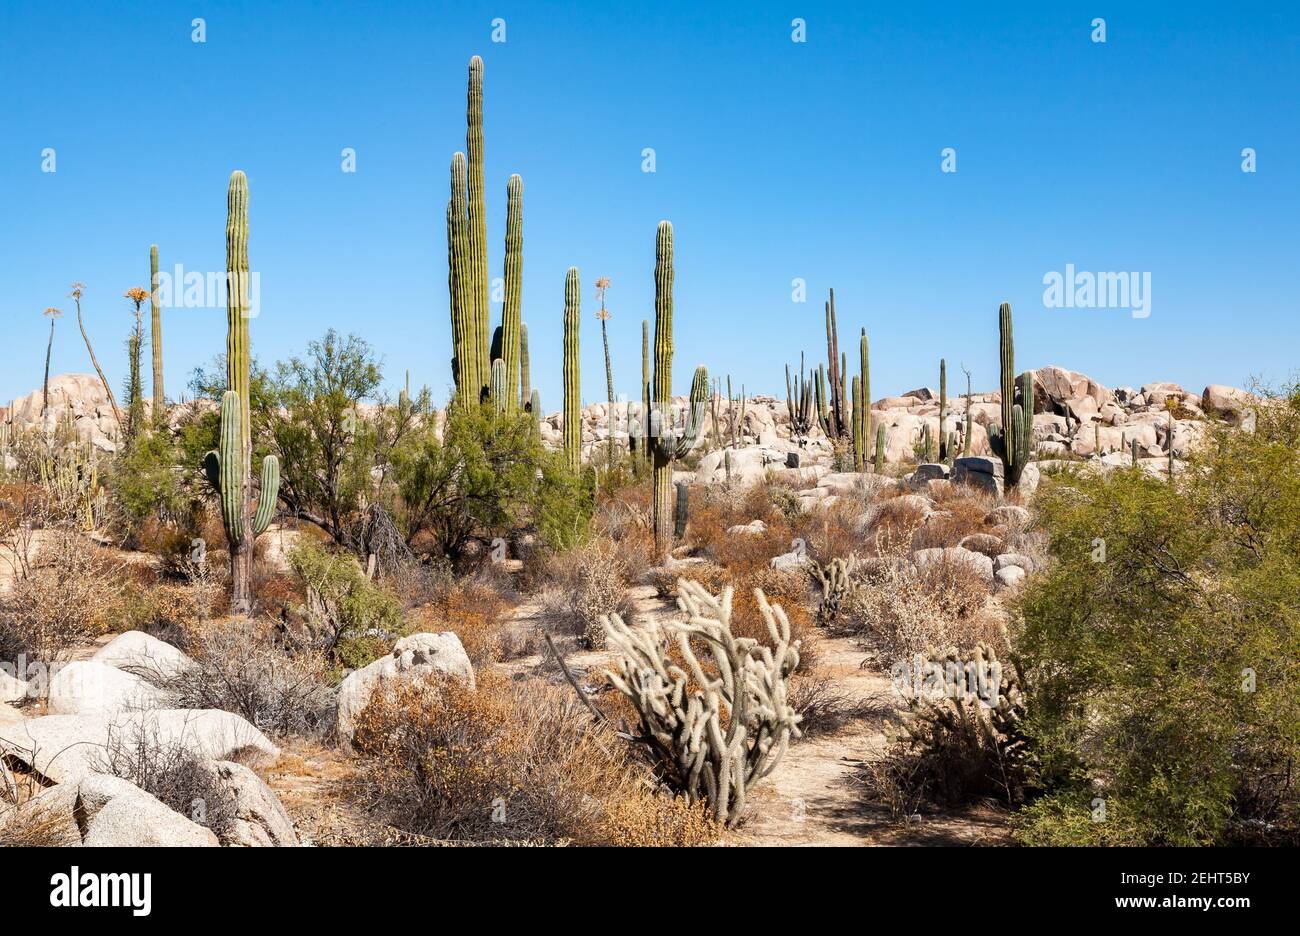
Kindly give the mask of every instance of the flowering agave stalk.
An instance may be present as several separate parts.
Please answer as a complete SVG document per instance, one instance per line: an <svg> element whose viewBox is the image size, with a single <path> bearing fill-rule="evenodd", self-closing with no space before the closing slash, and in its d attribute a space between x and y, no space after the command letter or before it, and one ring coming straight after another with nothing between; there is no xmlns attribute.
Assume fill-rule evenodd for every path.
<svg viewBox="0 0 1300 936"><path fill-rule="evenodd" d="M143 339L142 305L150 296L150 292L140 287L132 287L123 294L134 306L135 322L133 331L128 340L129 370L127 390L127 419L126 434L128 440L134 439L140 432L144 424L143 389L141 371L141 358Z"/></svg>

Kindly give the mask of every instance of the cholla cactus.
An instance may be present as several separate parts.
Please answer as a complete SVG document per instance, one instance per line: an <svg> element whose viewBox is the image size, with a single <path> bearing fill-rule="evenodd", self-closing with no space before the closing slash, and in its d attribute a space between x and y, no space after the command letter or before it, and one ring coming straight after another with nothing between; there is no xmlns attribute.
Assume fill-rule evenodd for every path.
<svg viewBox="0 0 1300 936"><path fill-rule="evenodd" d="M664 780L692 801L707 801L717 822L731 824L740 818L748 790L777 766L791 739L800 737L800 717L788 700L788 679L799 663L799 641L790 641L790 624L780 605L769 605L761 589L754 591L775 650L751 638L737 637L731 632L732 588L728 587L716 598L697 582L682 579L678 583L678 604L687 620L663 626L656 622L630 628L616 613L606 619L607 642L619 652L618 672L608 674L614 685L629 698L641 718L637 739L653 752ZM684 669L669 658L672 639L688 669ZM702 647L710 656L706 666L698 655Z"/></svg>
<svg viewBox="0 0 1300 936"><path fill-rule="evenodd" d="M851 598L857 587L855 576L858 569L858 561L856 555L851 554L848 560L836 557L823 567L815 562L809 563L809 574L820 587L822 597L817 616L817 623L822 626L826 626L836 621L846 601Z"/></svg>

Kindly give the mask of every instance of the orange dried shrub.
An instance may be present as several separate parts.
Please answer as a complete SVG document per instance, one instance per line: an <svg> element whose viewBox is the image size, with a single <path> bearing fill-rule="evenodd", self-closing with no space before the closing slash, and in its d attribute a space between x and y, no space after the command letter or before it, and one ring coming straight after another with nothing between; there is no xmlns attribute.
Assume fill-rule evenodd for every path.
<svg viewBox="0 0 1300 936"><path fill-rule="evenodd" d="M451 631L457 635L474 665L496 662L501 660L504 632L509 622L510 604L499 592L476 580L459 580L449 588L442 591L434 601L413 610L407 615L410 632L437 631Z"/></svg>
<svg viewBox="0 0 1300 936"><path fill-rule="evenodd" d="M647 770L630 758L627 745L607 727L594 721L568 688L533 680L518 683L490 670L482 670L473 691L452 680L407 685L376 697L361 715L354 744L363 759L360 786L364 801L381 819L402 830L440 838L479 841L569 842L585 845L697 845L713 840L719 832L700 811L649 787Z"/></svg>
<svg viewBox="0 0 1300 936"><path fill-rule="evenodd" d="M756 578L745 575L739 579L732 597L731 631L735 636L752 638L762 645L775 649L775 643L762 616L754 590ZM770 604L783 607L790 624L791 639L801 641L799 670L806 670L812 666L815 656L818 633L805 599L798 597L792 593L782 596L764 593Z"/></svg>

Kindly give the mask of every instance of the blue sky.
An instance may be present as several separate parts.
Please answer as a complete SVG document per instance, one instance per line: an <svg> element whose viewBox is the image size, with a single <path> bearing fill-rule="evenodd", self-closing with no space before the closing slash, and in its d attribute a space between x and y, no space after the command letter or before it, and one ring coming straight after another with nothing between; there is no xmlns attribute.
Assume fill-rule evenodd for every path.
<svg viewBox="0 0 1300 936"><path fill-rule="evenodd" d="M450 379L444 215L451 153L465 147L465 65L475 52L486 59L486 167L491 275L500 276L507 176L525 178L523 315L530 328L534 380L548 409L558 408L564 271L575 264L584 278L583 398L605 396L594 280L607 275L616 389L636 395L642 318L652 317L654 228L662 217L675 222L677 257L675 388L684 393L697 362L755 392L783 392L783 363L824 359L822 296L834 285L845 348L863 325L871 337L874 396L936 383L939 357L972 367L977 390L997 384L997 303L1014 303L1019 368L1059 363L1113 385L1169 378L1188 386L1289 378L1299 364L1300 166L1300 13L1290 4L868 3L625 4L593 3L39 3L8 0L0 8L0 258L0 396L6 400L40 386L49 305L66 309L54 346L54 372L90 371L66 287L84 280L87 325L114 383L124 376L129 286L148 284L148 245L159 243L163 269L224 270L225 184L236 167L250 177L250 262L262 275L262 314L253 324L254 351L265 365L299 351L328 327L364 335L383 357L393 390L406 370L443 397ZM1042 278L1070 263L1082 271L1143 271L1152 274L1151 316L1140 320L1119 309L1045 309ZM165 321L169 395L224 346L224 309L173 309ZM1257 150L1258 172L1242 173L1242 148ZM342 148L356 148L357 172L341 172ZM943 148L956 148L957 172L940 172ZM791 302L793 278L807 281L808 302ZM493 17L506 19L506 43L491 42ZM206 43L191 41L192 18L206 19ZM1090 41L1094 17L1106 19L1106 43ZM654 147L657 172L642 172L642 148ZM791 42L793 18L805 19L807 42ZM41 172L45 148L55 149L57 172Z"/></svg>

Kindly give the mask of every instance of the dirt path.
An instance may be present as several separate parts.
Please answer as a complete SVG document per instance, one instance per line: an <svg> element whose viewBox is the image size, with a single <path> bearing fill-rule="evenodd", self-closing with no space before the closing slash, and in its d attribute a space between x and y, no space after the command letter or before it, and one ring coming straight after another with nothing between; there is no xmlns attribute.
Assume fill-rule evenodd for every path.
<svg viewBox="0 0 1300 936"><path fill-rule="evenodd" d="M886 742L886 729L896 717L897 697L887 676L877 669L861 665L867 656L852 638L824 637L817 641L815 671L831 677L837 687L862 706L865 715L832 734L807 738L794 743L774 773L762 782L750 797L750 818L729 838L733 844L755 846L967 845L1004 843L1006 836L1005 819L996 810L976 809L956 815L915 817L904 825L894 821L885 808L868 803L856 775L863 760L879 755ZM581 683L587 683L586 674L612 665L613 654L608 651L587 651L561 645L566 661ZM678 612L675 603L658 598L653 588L643 587L632 591L637 620L674 618ZM502 670L516 677L545 674L556 679L558 671L545 651L500 664ZM515 610L516 625L529 628L540 622L541 604L529 601Z"/></svg>

